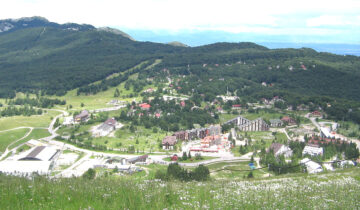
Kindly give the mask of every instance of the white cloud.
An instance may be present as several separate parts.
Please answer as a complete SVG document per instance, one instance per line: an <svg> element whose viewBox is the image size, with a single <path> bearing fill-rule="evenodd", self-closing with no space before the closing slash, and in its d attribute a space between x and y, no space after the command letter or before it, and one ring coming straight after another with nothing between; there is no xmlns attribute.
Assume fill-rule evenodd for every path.
<svg viewBox="0 0 360 210"><path fill-rule="evenodd" d="M317 17L308 19L306 22L306 25L310 27L327 26L360 26L360 16L349 16L331 15L324 15Z"/></svg>
<svg viewBox="0 0 360 210"><path fill-rule="evenodd" d="M323 29L312 30L312 27L341 25L352 26L359 26L360 1L356 0L304 0L300 1L278 0L254 0L250 1L232 0L138 0L51 0L1 0L2 10L0 14L0 19L9 18L17 18L27 16L43 16L52 21L61 23L70 22L91 24L98 27L103 26L110 26L120 28L162 30L176 31L185 29L190 30L222 30L236 33L247 32L277 34L282 33L325 33L331 30Z"/></svg>

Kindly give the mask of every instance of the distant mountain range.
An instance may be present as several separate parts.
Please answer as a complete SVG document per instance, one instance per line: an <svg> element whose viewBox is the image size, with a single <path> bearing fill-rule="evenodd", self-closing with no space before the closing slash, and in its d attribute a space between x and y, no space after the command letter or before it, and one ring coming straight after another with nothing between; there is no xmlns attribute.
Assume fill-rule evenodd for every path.
<svg viewBox="0 0 360 210"><path fill-rule="evenodd" d="M15 97L15 91L30 92L41 91L45 94L65 95L66 91L81 87L94 88L87 85L96 81L103 80L110 75L125 71L145 61L152 62L156 59L161 59L162 63L157 66L159 72L163 68L175 69L173 74L188 74L190 65L197 73L206 74L202 68L203 64L225 66L245 61L249 64L256 66L257 71L246 70L243 74L246 85L252 84L255 89L261 88L261 82L278 83L271 91L282 91L297 92L301 94L314 94L339 97L356 100L360 100L359 92L360 88L360 58L355 56L342 56L326 53L319 53L309 48L293 49L271 49L251 42L231 43L222 42L195 47L189 47L179 42L171 42L167 44L137 41L137 37L112 28L96 28L90 25L69 24L57 24L40 17L0 20L0 97ZM316 66L317 71L304 71L299 67L293 72L288 70L288 66L298 67L301 63L307 66ZM267 71L277 66L281 66L280 71ZM220 80L222 75L216 75Z"/></svg>
<svg viewBox="0 0 360 210"><path fill-rule="evenodd" d="M324 43L324 39L321 37L299 36L271 35L261 35L253 33L232 33L220 31L197 31L195 30L170 32L162 30L158 31L131 29L125 29L123 30L132 35L136 40L145 41L149 41L161 43L167 43L175 40L190 46L197 46L219 42L234 42L249 41L257 43L272 49L279 48L300 48L305 47L314 49L319 52L327 52L342 55L355 55L360 56L360 43L356 44L347 44L337 43L337 38L329 33L328 36L335 42L331 43ZM315 39L318 42L311 42Z"/></svg>

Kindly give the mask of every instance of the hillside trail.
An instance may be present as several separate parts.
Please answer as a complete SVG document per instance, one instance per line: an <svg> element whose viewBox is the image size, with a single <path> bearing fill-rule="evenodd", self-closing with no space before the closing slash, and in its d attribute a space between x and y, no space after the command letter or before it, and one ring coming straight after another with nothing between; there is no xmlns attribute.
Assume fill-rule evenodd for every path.
<svg viewBox="0 0 360 210"><path fill-rule="evenodd" d="M18 148L16 147L11 150L9 150L9 146L10 147L14 144L26 138L30 135L34 128L32 127L20 127L15 129L11 129L9 130L14 130L22 128L26 128L30 129L23 137L9 144L5 150L5 152L0 156L0 160L7 156L8 153L15 150L16 149Z"/></svg>

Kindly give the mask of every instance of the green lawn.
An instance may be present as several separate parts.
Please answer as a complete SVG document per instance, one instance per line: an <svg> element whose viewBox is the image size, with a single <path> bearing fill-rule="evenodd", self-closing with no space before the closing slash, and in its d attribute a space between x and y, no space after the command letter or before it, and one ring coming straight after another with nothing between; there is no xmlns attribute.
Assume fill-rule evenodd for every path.
<svg viewBox="0 0 360 210"><path fill-rule="evenodd" d="M236 117L240 115L238 114L221 114L220 116L219 114L220 123L223 123Z"/></svg>
<svg viewBox="0 0 360 210"><path fill-rule="evenodd" d="M279 119L281 117L286 115L286 114L275 112L273 113L267 112L263 110L260 110L256 113L252 113L246 112L248 113L243 114L244 117L250 120L254 120L261 117L262 118L265 120L269 121L271 119Z"/></svg>
<svg viewBox="0 0 360 210"><path fill-rule="evenodd" d="M29 131L31 129L25 128L21 129L13 130L12 131L0 132L0 152L4 152L7 146L11 144L13 142L21 138L26 135Z"/></svg>
<svg viewBox="0 0 360 210"><path fill-rule="evenodd" d="M152 147L152 151L159 151L159 143L167 134L167 133L159 129L157 133L153 133L152 129L147 129L142 126L138 126L134 134L129 129L125 128L120 129L115 132L115 137L108 137L94 138L93 141L95 143L105 144L105 141L108 141L107 146L113 148L127 148L131 145L134 145L136 152L138 149L141 153L144 150L149 152ZM121 143L121 146L118 144Z"/></svg>
<svg viewBox="0 0 360 210"><path fill-rule="evenodd" d="M56 111L48 111L48 113L42 115L24 116L18 116L6 117L0 118L0 131L20 127L36 127L47 128L51 122L51 118L61 114L60 112Z"/></svg>
<svg viewBox="0 0 360 210"><path fill-rule="evenodd" d="M340 125L337 131L339 133L345 136L349 137L358 138L360 139L360 125L356 124L352 122L347 121L345 122L340 122Z"/></svg>
<svg viewBox="0 0 360 210"><path fill-rule="evenodd" d="M276 132L275 139L276 142L281 143L287 143L288 139L286 135L287 134L285 134L281 132Z"/></svg>
<svg viewBox="0 0 360 210"><path fill-rule="evenodd" d="M70 127L63 127L58 130L58 134L67 136L74 132L76 136L87 131L90 133L86 134L83 134L78 137L87 139L91 139L93 145L104 145L109 148L118 149L124 148L125 149L132 145L135 147L135 152L140 151L138 152L143 152L147 153L151 151L163 151L159 148L159 144L162 140L162 139L168 134L160 129L159 128L157 133L153 133L153 129L147 129L142 126L137 126L136 130L133 134L129 129L124 127L116 131L114 137L91 137L90 131L92 126L100 124L99 123L88 125L82 125L77 129Z"/></svg>
<svg viewBox="0 0 360 210"><path fill-rule="evenodd" d="M247 161L242 161L244 162L228 163L224 163L226 162L211 164L207 165L211 173L211 176L216 179L216 178L225 179L223 178L234 179L232 178L241 179L247 179L247 175L252 171L254 176L254 178L260 178L265 176L263 175L268 174L268 173L267 169L261 170L251 170L250 166L248 164L251 162ZM255 165L256 167L256 162Z"/></svg>
<svg viewBox="0 0 360 210"><path fill-rule="evenodd" d="M28 141L32 139L36 140L42 138L49 136L50 136L50 134L47 129L33 129L33 130L28 137L25 138L17 142L10 147L10 149L14 148L19 145Z"/></svg>

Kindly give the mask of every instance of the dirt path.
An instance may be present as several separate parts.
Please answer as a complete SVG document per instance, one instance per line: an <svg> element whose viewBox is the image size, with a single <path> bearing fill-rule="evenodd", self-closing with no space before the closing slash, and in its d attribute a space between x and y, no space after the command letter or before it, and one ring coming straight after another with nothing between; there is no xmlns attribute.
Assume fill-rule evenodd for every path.
<svg viewBox="0 0 360 210"><path fill-rule="evenodd" d="M23 137L9 144L5 150L5 152L0 156L0 160L7 156L9 152L16 150L18 146L10 150L9 151L9 147L11 147L11 146L19 141L20 141L24 139L30 135L34 128L32 127L18 127L18 128L6 130L9 131L18 129L22 129L25 128L30 129ZM4 132L5 131L0 131L0 132Z"/></svg>

